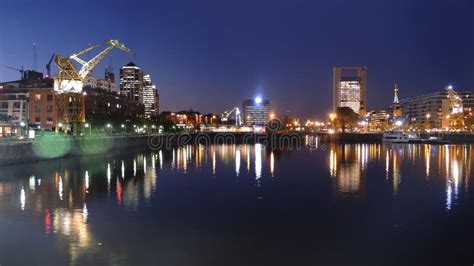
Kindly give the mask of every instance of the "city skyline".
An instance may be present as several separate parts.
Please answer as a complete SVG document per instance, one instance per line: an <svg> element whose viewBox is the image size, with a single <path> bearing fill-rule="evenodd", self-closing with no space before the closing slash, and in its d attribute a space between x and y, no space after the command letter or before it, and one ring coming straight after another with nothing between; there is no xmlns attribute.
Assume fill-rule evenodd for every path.
<svg viewBox="0 0 474 266"><path fill-rule="evenodd" d="M68 54L78 51L88 44L108 38L119 38L137 53L136 63L153 77L160 90L163 110L177 111L191 108L205 112L220 113L240 104L243 99L260 95L271 100L280 113L322 119L331 108L333 66L368 66L367 110L381 108L390 105L392 85L397 82L400 88L400 99L440 90L450 83L461 90L472 90L474 63L469 49L473 44L471 16L472 2L445 3L441 1L419 1L415 3L379 3L371 0L361 3L338 2L310 3L301 1L296 5L278 1L271 4L242 2L233 6L232 12L222 3L207 1L199 4L191 2L186 4L142 2L130 8L116 2L101 2L94 8L98 12L104 12L112 6L117 11L91 17L87 22L75 22L71 25L58 24L57 20L68 14L54 10L63 10L72 4L35 1L7 2L0 12L5 21L1 24L0 59L2 65L30 69L33 65L32 42L36 43L38 70L42 72L52 53ZM132 59L115 51L111 58L116 78L120 68ZM0 80L4 81L17 79L19 74L2 66ZM22 29L33 26L36 20L42 20L41 29L22 33ZM106 60L95 69L95 76L100 76L111 60ZM73 4L80 15L88 10L88 4ZM139 8L144 15L140 18L130 15ZM44 9L46 4L52 16L36 11ZM219 101L202 95L219 95ZM12 11L20 7L25 11L21 14Z"/></svg>

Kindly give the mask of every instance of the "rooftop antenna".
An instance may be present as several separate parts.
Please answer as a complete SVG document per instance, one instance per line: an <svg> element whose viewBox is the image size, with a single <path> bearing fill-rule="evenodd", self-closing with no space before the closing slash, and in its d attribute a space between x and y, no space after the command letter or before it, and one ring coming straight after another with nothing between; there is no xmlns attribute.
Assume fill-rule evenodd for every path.
<svg viewBox="0 0 474 266"><path fill-rule="evenodd" d="M35 70L36 72L37 68L37 57L36 46L36 42L33 42L33 70Z"/></svg>

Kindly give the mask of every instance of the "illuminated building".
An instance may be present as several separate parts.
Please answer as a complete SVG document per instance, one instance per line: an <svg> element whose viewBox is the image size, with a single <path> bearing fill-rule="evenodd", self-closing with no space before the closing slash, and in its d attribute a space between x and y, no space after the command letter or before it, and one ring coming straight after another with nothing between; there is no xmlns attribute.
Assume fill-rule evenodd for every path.
<svg viewBox="0 0 474 266"><path fill-rule="evenodd" d="M334 67L333 72L333 108L334 113L338 107L350 107L355 112L361 115L365 114L366 108L366 94L367 78L366 67Z"/></svg>
<svg viewBox="0 0 474 266"><path fill-rule="evenodd" d="M139 101L140 99L143 88L143 78L144 74L143 71L132 62L131 62L124 66L120 70L120 88L121 94L130 99L135 101Z"/></svg>
<svg viewBox="0 0 474 266"><path fill-rule="evenodd" d="M12 117L10 123L17 125L23 122L23 123L43 129L51 129L55 127L57 120L57 97L52 87L50 88L25 88L5 89L0 92L0 114Z"/></svg>
<svg viewBox="0 0 474 266"><path fill-rule="evenodd" d="M259 96L254 99L250 99L243 102L243 124L247 126L265 126L269 119L269 100L260 98Z"/></svg>
<svg viewBox="0 0 474 266"><path fill-rule="evenodd" d="M152 116L156 116L159 112L159 101L158 94L156 88L156 86L152 83L150 75L145 75L143 78L144 81L142 97L140 102L143 103L145 109L144 110L145 118L149 118Z"/></svg>
<svg viewBox="0 0 474 266"><path fill-rule="evenodd" d="M400 100L401 109L403 113L407 118L407 124L414 129L432 129L430 128L444 129L450 126L450 116L452 112L452 107L446 90L436 92ZM466 115L470 113L474 108L474 99L472 93L469 91L458 91L457 93L462 100L463 108Z"/></svg>
<svg viewBox="0 0 474 266"><path fill-rule="evenodd" d="M379 110L375 111L372 111L368 113L369 123L369 127L370 131L383 131L387 129L388 129L390 115L389 114L386 110Z"/></svg>
<svg viewBox="0 0 474 266"><path fill-rule="evenodd" d="M112 92L108 92L98 88L86 88L84 89L87 94L84 98L85 100L85 109L87 120L97 120L112 119L112 118L125 121L128 120L133 120L143 118L144 110L143 104Z"/></svg>

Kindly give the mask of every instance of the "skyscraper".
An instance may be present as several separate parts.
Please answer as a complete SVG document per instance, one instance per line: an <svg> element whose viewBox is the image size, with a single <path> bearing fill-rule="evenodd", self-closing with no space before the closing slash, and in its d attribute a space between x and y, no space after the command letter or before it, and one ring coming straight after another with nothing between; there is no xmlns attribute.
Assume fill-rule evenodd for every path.
<svg viewBox="0 0 474 266"><path fill-rule="evenodd" d="M143 75L144 77L143 71L132 62L131 62L124 66L120 70L120 89L122 94L128 98L136 101L140 101L141 97L141 93L143 92Z"/></svg>
<svg viewBox="0 0 474 266"><path fill-rule="evenodd" d="M339 107L349 107L357 113L362 115L365 114L366 108L366 94L367 78L366 67L334 67L333 72L333 106L334 112Z"/></svg>
<svg viewBox="0 0 474 266"><path fill-rule="evenodd" d="M142 96L140 102L144 104L145 110L145 118L149 118L154 115L156 115L159 111L159 99L158 94L156 88L156 86L152 83L150 75L146 75L143 77L144 83Z"/></svg>
<svg viewBox="0 0 474 266"><path fill-rule="evenodd" d="M259 96L254 99L250 99L243 102L243 121L246 126L265 126L269 119L269 100L260 98Z"/></svg>

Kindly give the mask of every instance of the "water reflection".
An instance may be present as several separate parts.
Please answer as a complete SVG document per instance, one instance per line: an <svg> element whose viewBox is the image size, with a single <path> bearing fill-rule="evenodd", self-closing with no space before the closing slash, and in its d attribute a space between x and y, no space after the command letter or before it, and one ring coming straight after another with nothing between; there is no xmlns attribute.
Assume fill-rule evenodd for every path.
<svg viewBox="0 0 474 266"><path fill-rule="evenodd" d="M343 196L352 195L356 196L364 195L367 180L370 172L367 168L372 165L376 167L380 164L384 165L385 175L385 180L391 184L391 189L394 196L398 195L405 178L415 178L419 176L425 176L427 182L439 182L441 178L445 184L446 210L450 210L459 200L461 189L467 192L469 185L469 173L472 173L472 160L471 155L472 145L446 145L442 146L428 145L416 145L394 144L390 145L378 144L346 144L344 145L331 145L328 156L328 168L329 176L333 178L336 192ZM376 179L377 175L370 175L370 178ZM419 173L421 169L423 174Z"/></svg>
<svg viewBox="0 0 474 266"><path fill-rule="evenodd" d="M154 152L103 158L66 159L36 163L32 167L8 166L0 169L0 217L21 215L34 218L35 223L41 223L41 229L45 235L56 234L57 246L66 248L71 264L90 254L92 248L105 240L91 225L99 214L94 211L98 203L105 202L120 211L122 215L137 215L144 203L151 205L159 194L162 179L179 179L185 175L212 180L229 178L250 183L253 189L258 188L254 198L262 199L266 188L272 188L272 182L291 179L296 174L327 184L335 199L346 198L367 198L371 195L369 184L383 184L377 190L387 190L390 197L396 200L422 176L422 185L438 184L441 189L437 191L444 201L437 205L444 210L453 212L469 188L469 178L472 173L472 145L448 145L442 146L420 145L346 144L332 144L326 149L295 151L272 150L260 144L250 145L185 146L169 150L161 150ZM311 147L321 147L320 142L310 142ZM300 186L308 185L301 182Z"/></svg>

